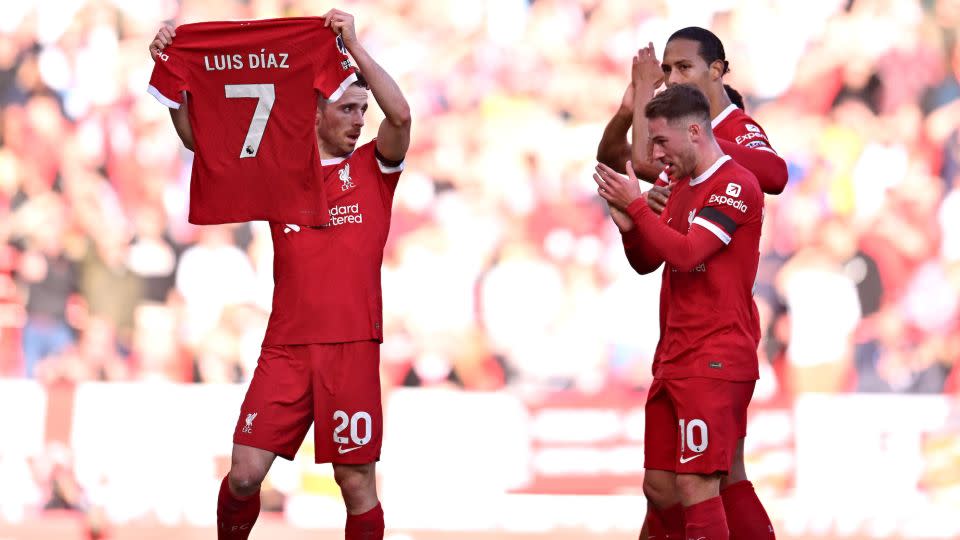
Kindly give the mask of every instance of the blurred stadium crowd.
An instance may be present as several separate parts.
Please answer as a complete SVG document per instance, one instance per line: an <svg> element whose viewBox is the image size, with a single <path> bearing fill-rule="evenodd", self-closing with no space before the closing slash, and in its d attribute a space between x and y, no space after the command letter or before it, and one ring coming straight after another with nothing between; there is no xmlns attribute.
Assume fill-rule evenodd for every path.
<svg viewBox="0 0 960 540"><path fill-rule="evenodd" d="M384 387L444 385L472 390L548 388L596 391L613 387L645 389L657 334L658 276L633 276L590 176L597 142L629 79L630 56L651 40L660 52L671 31L692 24L709 27L723 39L732 71L727 77L791 168L786 193L768 198L757 299L765 324L758 402L811 391L933 393L960 392L960 317L960 0L863 0L808 2L577 0L378 0L338 2L338 7L355 13L362 42L399 81L415 114L413 141L394 207L393 227L384 262ZM143 2L65 0L10 4L0 25L0 375L44 381L116 381L243 382L253 373L271 302L272 262L269 229L262 223L197 228L186 223L191 154L180 146L165 109L144 91L152 66L146 46L163 20L192 21L319 14L331 7L326 1L198 0ZM372 137L380 116L372 107L364 139Z"/></svg>
<svg viewBox="0 0 960 540"><path fill-rule="evenodd" d="M445 383L486 390L519 381L561 385L643 384L657 326L632 314L655 304L655 291L638 290L620 255L618 242L586 175L600 130L618 101L636 43L657 42L681 21L706 23L724 38L733 70L731 79L791 167L790 188L782 197L769 198L762 273L756 292L766 318L765 361L784 368L777 383L796 389L938 392L945 388L958 350L957 298L960 293L960 228L956 184L960 169L960 44L955 37L960 4L887 1L824 2L814 11L785 2L758 9L736 2L696 10L649 3L578 1L473 3L381 1L343 5L358 12L364 41L401 81L417 114L417 131L398 199L384 273L388 327L384 367L397 385ZM151 64L144 48L162 18L182 21L306 14L322 8L305 2L159 2L153 11L102 1L27 9L3 23L0 47L2 270L5 375L92 380L162 379L203 382L243 381L255 361L271 298L271 246L263 224L198 228L184 222L191 155L179 147L165 110L142 91ZM797 21L785 32L764 23L775 18Z"/></svg>

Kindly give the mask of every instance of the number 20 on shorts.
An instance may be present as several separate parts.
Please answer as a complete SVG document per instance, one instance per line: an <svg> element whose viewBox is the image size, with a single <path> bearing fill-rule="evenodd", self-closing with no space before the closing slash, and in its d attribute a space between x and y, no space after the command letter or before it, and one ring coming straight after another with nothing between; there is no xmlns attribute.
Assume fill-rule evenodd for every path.
<svg viewBox="0 0 960 540"><path fill-rule="evenodd" d="M336 444L347 444L352 441L353 444L361 446L369 442L372 436L372 420L370 414L364 411L360 411L351 416L341 410L337 410L333 415L333 419L339 422L338 426L334 428L333 435L333 439ZM349 427L350 438L340 435ZM363 433L361 437L361 423Z"/></svg>
<svg viewBox="0 0 960 540"><path fill-rule="evenodd" d="M688 446L692 452L699 453L704 452L708 446L708 431L706 423L701 419L693 419L688 422L681 418L679 421L679 425L681 448L681 455ZM700 444L695 443L699 438Z"/></svg>

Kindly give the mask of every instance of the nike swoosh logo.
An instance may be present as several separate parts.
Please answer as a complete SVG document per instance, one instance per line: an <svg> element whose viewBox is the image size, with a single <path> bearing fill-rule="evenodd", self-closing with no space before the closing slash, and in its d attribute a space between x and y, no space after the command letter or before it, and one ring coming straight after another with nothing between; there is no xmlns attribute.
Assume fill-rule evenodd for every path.
<svg viewBox="0 0 960 540"><path fill-rule="evenodd" d="M702 456L704 454L700 453L702 454L697 454L693 456L686 458L685 458L681 456L679 460L681 464L684 464L697 458Z"/></svg>
<svg viewBox="0 0 960 540"><path fill-rule="evenodd" d="M339 446L338 449L339 454L345 454L358 449L362 447L360 446L345 449L341 446Z"/></svg>

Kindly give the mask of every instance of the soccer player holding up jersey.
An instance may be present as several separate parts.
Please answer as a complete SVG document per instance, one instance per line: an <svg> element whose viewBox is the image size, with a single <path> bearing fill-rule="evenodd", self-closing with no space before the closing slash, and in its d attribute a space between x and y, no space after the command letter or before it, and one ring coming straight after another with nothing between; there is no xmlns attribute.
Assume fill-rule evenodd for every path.
<svg viewBox="0 0 960 540"><path fill-rule="evenodd" d="M598 149L598 160L621 173L624 163L632 157L634 171L638 176L657 183L645 195L650 208L658 212L662 210L672 189L667 180L680 181L675 171L649 157L647 120L642 111L664 81L668 88L680 84L694 85L708 98L712 130L722 151L756 176L763 192L776 195L784 190L787 180L786 163L772 149L762 128L731 101L731 91L723 83L723 76L730 70L721 41L711 31L697 27L688 27L675 32L668 40L662 65L657 59L652 44L640 50L633 63L632 79L619 111L608 125ZM744 425L729 474L723 477L721 488L731 533L734 538L765 540L775 538L771 521L746 474L743 455L746 432ZM632 225L630 218L611 206L611 213L621 230ZM633 128L633 144L627 141L627 130Z"/></svg>
<svg viewBox="0 0 960 540"><path fill-rule="evenodd" d="M259 488L276 456L292 460L309 428L314 423L317 463L331 462L348 511L344 537L349 540L383 539L384 521L375 483L375 462L379 459L383 432L379 372L379 345L382 340L381 265L390 222L392 200L409 144L411 120L408 104L394 80L377 64L357 39L352 15L333 9L324 16L327 25L337 32L363 75L332 101L321 99L316 109L315 126L329 208L329 223L319 227L270 223L275 252L274 269L275 285L273 307L260 358L236 424L231 469L222 482L218 502L218 539L247 539L260 511ZM385 115L375 140L356 148L368 104L368 87ZM192 138L191 126L185 114L173 114L174 125L186 145ZM173 29L161 29L150 48L155 55L173 41Z"/></svg>
<svg viewBox="0 0 960 540"><path fill-rule="evenodd" d="M745 429L747 408L758 376L757 344L760 324L751 293L759 258L759 242L763 212L763 195L755 176L723 153L712 134L710 104L700 91L689 85L674 85L650 100L643 111L648 123L652 157L664 163L678 180L659 218L646 204L631 163L627 164L628 179L603 165L598 165L598 192L611 206L631 219L621 225L631 265L640 273L649 273L664 265L660 309L661 333L654 360L654 379L646 403L645 467L644 492L648 500L650 537L722 539L731 537L720 489L722 477L729 473L740 438Z"/></svg>

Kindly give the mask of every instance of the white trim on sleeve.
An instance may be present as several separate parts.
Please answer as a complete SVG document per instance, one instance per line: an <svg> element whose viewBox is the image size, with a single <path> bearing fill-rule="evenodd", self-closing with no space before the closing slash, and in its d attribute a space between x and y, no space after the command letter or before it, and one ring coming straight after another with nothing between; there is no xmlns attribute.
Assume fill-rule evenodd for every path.
<svg viewBox="0 0 960 540"><path fill-rule="evenodd" d="M766 151L776 154L778 153L775 150L768 146L759 146L754 149Z"/></svg>
<svg viewBox="0 0 960 540"><path fill-rule="evenodd" d="M338 100L350 85L351 85L358 80L358 75L354 72L349 75L339 86L337 90L326 100L329 102L333 102Z"/></svg>
<svg viewBox="0 0 960 540"><path fill-rule="evenodd" d="M722 229L713 223L697 215L692 222L692 224L697 224L707 229L719 238L725 245L730 243L732 238Z"/></svg>
<svg viewBox="0 0 960 540"><path fill-rule="evenodd" d="M390 174L399 172L404 171L405 161L401 161L400 165L394 166L388 166L383 163L379 158L376 158L380 171L384 174Z"/></svg>
<svg viewBox="0 0 960 540"><path fill-rule="evenodd" d="M174 109L180 109L181 104L174 101L168 98L161 93L157 88L152 85L148 85L148 93L155 97L159 102L169 108Z"/></svg>

